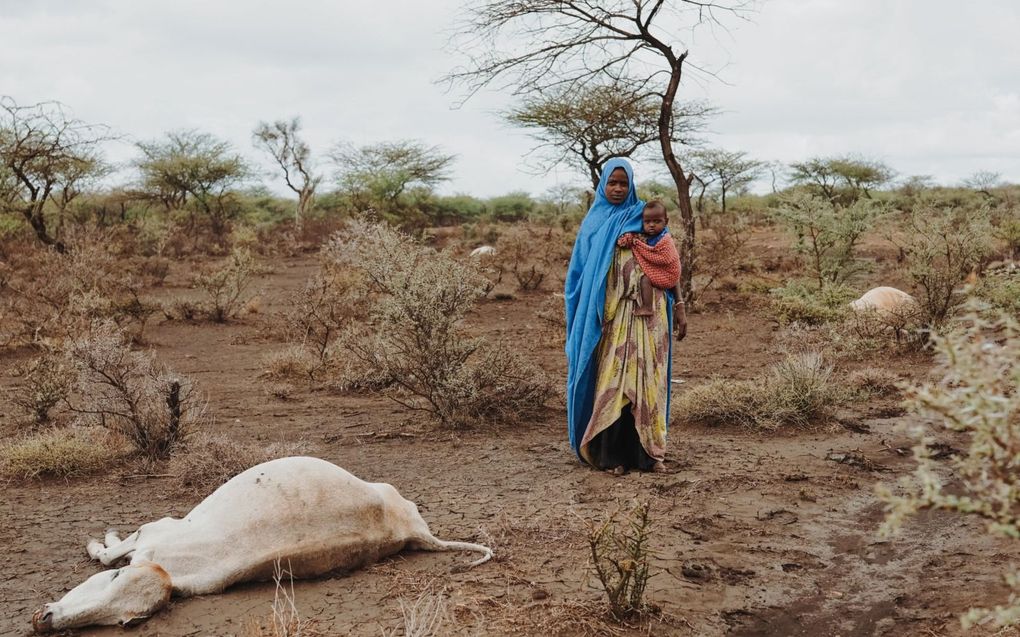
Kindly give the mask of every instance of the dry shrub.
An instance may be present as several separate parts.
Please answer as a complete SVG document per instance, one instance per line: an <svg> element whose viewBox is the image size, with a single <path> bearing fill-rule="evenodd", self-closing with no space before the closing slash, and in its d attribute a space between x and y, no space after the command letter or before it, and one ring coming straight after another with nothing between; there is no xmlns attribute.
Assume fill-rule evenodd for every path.
<svg viewBox="0 0 1020 637"><path fill-rule="evenodd" d="M869 308L847 312L841 318L839 326L842 331L847 332L863 340L888 340L894 336L897 343L919 346L927 342L926 330L922 328L923 316L917 303L906 303L896 308L880 310L876 308Z"/></svg>
<svg viewBox="0 0 1020 637"><path fill-rule="evenodd" d="M873 367L867 367L851 372L847 377L847 386L867 396L888 396L898 392L901 381L898 375L885 369Z"/></svg>
<svg viewBox="0 0 1020 637"><path fill-rule="evenodd" d="M48 337L59 338L82 331L93 319L111 320L130 332L135 340L141 339L147 322L157 307L141 298L142 280L117 260L111 252L116 246L106 244L103 233L71 237L68 241L67 252L62 254L50 249L29 248L16 263L8 264L0 280L0 300L3 304L3 327L10 332L3 340L10 344L37 342Z"/></svg>
<svg viewBox="0 0 1020 637"><path fill-rule="evenodd" d="M892 325L903 325L891 314L884 316L870 312L847 312L839 320L817 324L795 322L784 325L779 329L774 340L775 349L783 354L817 352L826 359L834 362L867 360L880 356L915 351L927 343L927 333L915 323L898 329Z"/></svg>
<svg viewBox="0 0 1020 637"><path fill-rule="evenodd" d="M50 419L50 412L67 398L72 385L72 375L66 360L58 351L46 350L42 355L18 367L17 371L23 382L11 392L11 401L20 408L37 424L47 423Z"/></svg>
<svg viewBox="0 0 1020 637"><path fill-rule="evenodd" d="M521 224L515 224L502 234L495 246L497 251L492 263L500 281L504 273L510 273L516 283L518 290L527 291L540 289L543 283L548 283L554 274L564 272L571 255L571 246L565 233L560 229L552 226L544 227Z"/></svg>
<svg viewBox="0 0 1020 637"><path fill-rule="evenodd" d="M1017 462L1020 457L1020 323L1002 311L992 318L984 318L974 306L960 324L933 337L933 343L938 359L936 381L924 383L910 390L907 404L926 424L913 430L917 441L914 451L917 467L912 476L901 480L899 494L895 494L887 487L880 488L880 494L887 504L887 515L882 531L887 534L896 531L909 516L925 510L940 509L976 517L986 522L988 533L1020 539L1020 473ZM993 609L971 609L962 619L965 627L990 621L1001 627L1020 623L1020 576L1014 573L1005 577L1012 590L1007 604ZM935 431L948 430L964 437L970 443L965 451L948 461L953 473L948 491L932 456Z"/></svg>
<svg viewBox="0 0 1020 637"><path fill-rule="evenodd" d="M1020 263L1008 263L995 268L989 267L973 289L973 294L993 307L998 308L1014 315L1020 316Z"/></svg>
<svg viewBox="0 0 1020 637"><path fill-rule="evenodd" d="M551 386L543 373L500 342L484 347L481 339L467 337L461 321L473 306L485 285L476 266L458 261L451 252L434 250L385 225L356 220L346 232L336 234L324 252L339 267L355 268L364 274L373 297L369 326L343 339L350 355L394 385L389 397L409 408L425 411L444 425L459 427L485 422L514 422L538 412L551 393Z"/></svg>
<svg viewBox="0 0 1020 637"><path fill-rule="evenodd" d="M920 313L920 322L929 329L937 329L953 318L966 296L963 283L971 273L977 270L993 249L992 232L987 210L956 210L947 212L931 208L913 212L902 237L893 240L899 247L906 260L907 271L919 293L915 295Z"/></svg>
<svg viewBox="0 0 1020 637"><path fill-rule="evenodd" d="M292 400L295 388L292 384L284 382L275 382L268 384L265 388L266 394L271 397L281 401Z"/></svg>
<svg viewBox="0 0 1020 637"><path fill-rule="evenodd" d="M343 391L376 391L384 389L392 385L393 381L389 370L375 366L371 357L354 355L351 350L355 346L355 341L364 339L364 325L351 325L329 347L326 357L327 365L325 372L326 384L332 389Z"/></svg>
<svg viewBox="0 0 1020 637"><path fill-rule="evenodd" d="M203 309L197 301L180 297L175 297L169 302L163 305L162 310L165 317L169 320L174 320L193 321L199 319L203 313Z"/></svg>
<svg viewBox="0 0 1020 637"><path fill-rule="evenodd" d="M264 367L263 376L272 380L290 379L310 380L313 376L313 371L318 367L319 363L310 351L299 345L290 345L281 350L270 352L261 358Z"/></svg>
<svg viewBox="0 0 1020 637"><path fill-rule="evenodd" d="M623 621L651 610L643 599L647 584L652 575L648 561L653 555L649 546L653 525L650 513L650 501L642 504L636 504L622 522L618 520L621 511L616 511L599 524L590 524L587 535L591 565L608 599L610 613L618 621Z"/></svg>
<svg viewBox="0 0 1020 637"><path fill-rule="evenodd" d="M194 283L205 295L204 309L211 320L218 322L224 322L237 316L238 312L250 299L247 292L258 270L255 259L249 250L237 248L233 250L225 262L217 269L207 272L196 277Z"/></svg>
<svg viewBox="0 0 1020 637"><path fill-rule="evenodd" d="M563 296L553 295L545 299L535 314L541 321L543 334L547 337L547 341L561 346L565 344L566 336L566 321L565 302Z"/></svg>
<svg viewBox="0 0 1020 637"><path fill-rule="evenodd" d="M713 227L703 232L699 239L699 245L696 253L694 301L696 303L719 281L735 273L746 264L746 246L751 236L747 222L742 216L734 214L714 215Z"/></svg>
<svg viewBox="0 0 1020 637"><path fill-rule="evenodd" d="M283 569L278 559L274 568L275 593L271 609L265 618L249 618L245 626L245 637L324 637L325 634L318 629L314 621L301 619L295 601L292 573Z"/></svg>
<svg viewBox="0 0 1020 637"><path fill-rule="evenodd" d="M136 269L138 274L142 276L147 285L157 287L162 286L170 272L170 262L167 258L156 256L144 257L136 261Z"/></svg>
<svg viewBox="0 0 1020 637"><path fill-rule="evenodd" d="M72 411L78 414L81 422L106 427L123 435L150 461L169 458L195 429L203 413L191 381L156 363L152 354L131 350L123 333L111 323L95 323L87 333L70 340L66 350L70 365L76 374L75 390L76 398L69 403Z"/></svg>
<svg viewBox="0 0 1020 637"><path fill-rule="evenodd" d="M993 231L994 237L1003 243L1006 255L1010 259L1015 260L1020 259L1020 207L1014 205L1000 210L999 218L996 223Z"/></svg>
<svg viewBox="0 0 1020 637"><path fill-rule="evenodd" d="M846 397L832 381L832 368L817 352L789 356L775 365L763 376L749 380L715 379L686 391L677 399L676 408L680 422L713 425L740 425L766 431L773 431L783 426L806 427L829 417L831 408L845 401Z"/></svg>
<svg viewBox="0 0 1020 637"><path fill-rule="evenodd" d="M363 320L367 314L371 299L366 278L360 271L337 266L327 258L323 258L319 273L310 279L300 291L291 297L290 310L285 313L285 324L289 342L311 354L311 358L317 362L309 370L309 375L313 378L320 372L339 363L332 357L340 352L335 347L337 340L348 327Z"/></svg>
<svg viewBox="0 0 1020 637"><path fill-rule="evenodd" d="M16 480L28 480L46 477L68 478L95 473L108 468L126 452L123 439L106 430L95 426L51 429L13 440L0 447L0 478Z"/></svg>
<svg viewBox="0 0 1020 637"><path fill-rule="evenodd" d="M180 488L200 492L209 492L236 475L251 467L276 458L299 455L307 450L303 445L291 443L254 444L235 441L227 436L199 433L192 437L182 451L173 456L168 465L168 473L172 474L176 483Z"/></svg>

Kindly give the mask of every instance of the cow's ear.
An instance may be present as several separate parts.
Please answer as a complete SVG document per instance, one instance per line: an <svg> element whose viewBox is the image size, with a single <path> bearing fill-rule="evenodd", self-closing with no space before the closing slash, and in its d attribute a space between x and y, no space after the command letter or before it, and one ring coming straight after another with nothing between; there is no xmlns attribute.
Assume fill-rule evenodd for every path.
<svg viewBox="0 0 1020 637"><path fill-rule="evenodd" d="M140 616L136 617L132 617L128 619L123 619L120 621L120 625L125 628L128 628L136 626L142 623L147 620L150 616Z"/></svg>

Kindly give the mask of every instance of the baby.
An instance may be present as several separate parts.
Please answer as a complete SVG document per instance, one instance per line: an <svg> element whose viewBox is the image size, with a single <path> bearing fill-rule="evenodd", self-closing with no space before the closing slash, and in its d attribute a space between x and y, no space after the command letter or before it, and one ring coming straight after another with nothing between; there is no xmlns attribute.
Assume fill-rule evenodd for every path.
<svg viewBox="0 0 1020 637"><path fill-rule="evenodd" d="M633 312L635 316L647 317L652 315L653 288L673 290L675 299L681 298L679 289L680 273L680 259L675 243L666 229L668 218L665 206L659 199L647 202L643 210L643 234L627 233L621 236L617 242L618 246L631 248L641 270L639 307Z"/></svg>

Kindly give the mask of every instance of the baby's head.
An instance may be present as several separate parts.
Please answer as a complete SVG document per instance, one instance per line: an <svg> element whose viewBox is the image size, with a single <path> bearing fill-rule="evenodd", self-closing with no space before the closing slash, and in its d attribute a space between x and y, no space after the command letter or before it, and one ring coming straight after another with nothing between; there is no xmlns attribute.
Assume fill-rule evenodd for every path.
<svg viewBox="0 0 1020 637"><path fill-rule="evenodd" d="M662 201L656 199L647 202L643 210L643 233L652 237L661 233L668 223L668 218L665 206Z"/></svg>

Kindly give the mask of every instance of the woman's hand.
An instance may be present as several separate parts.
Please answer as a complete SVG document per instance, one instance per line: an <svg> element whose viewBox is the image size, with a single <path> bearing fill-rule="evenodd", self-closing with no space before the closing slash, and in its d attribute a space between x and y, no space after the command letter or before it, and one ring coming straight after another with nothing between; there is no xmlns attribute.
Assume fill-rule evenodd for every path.
<svg viewBox="0 0 1020 637"><path fill-rule="evenodd" d="M682 341L685 337L687 333L687 319L685 309L685 304L681 301L674 304L673 321L674 332L678 341Z"/></svg>

